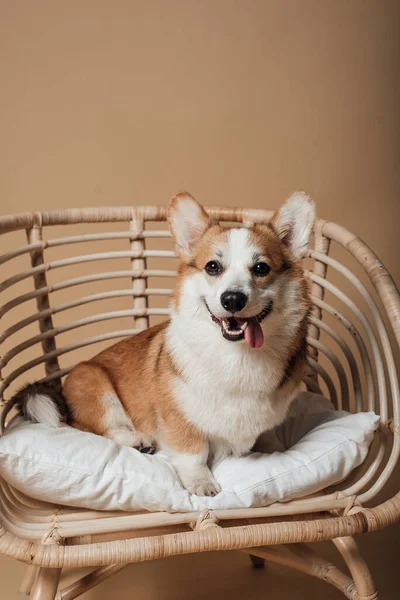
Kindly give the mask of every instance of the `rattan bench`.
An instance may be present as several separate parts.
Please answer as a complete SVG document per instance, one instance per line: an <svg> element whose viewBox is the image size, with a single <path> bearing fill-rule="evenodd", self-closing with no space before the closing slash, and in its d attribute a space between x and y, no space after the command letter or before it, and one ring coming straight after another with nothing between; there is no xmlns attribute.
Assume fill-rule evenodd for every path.
<svg viewBox="0 0 400 600"><path fill-rule="evenodd" d="M394 355L400 341L400 303L397 288L379 259L360 239L339 225L318 219L314 231L314 242L304 267L311 284L313 306L309 336L309 369L304 379L308 390L325 393L338 408L354 411L375 410L382 420L366 461L341 485L310 497L268 507L178 514L158 513L111 513L63 507L32 499L0 479L0 552L29 565L20 590L35 600L72 600L129 564L176 555L218 550L241 550L250 554L255 565L260 565L264 559L289 566L321 578L337 587L348 599L371 600L378 597L369 571L352 537L389 526L400 518L400 493L377 506L376 496L390 480L400 455L399 387ZM176 261L165 223L165 207L122 207L27 213L0 218L2 272L0 287L1 347L1 400L6 401L16 387L30 380L41 379L59 384L75 363L120 337L137 333L156 320L167 318ZM209 213L222 223L249 224L269 218L271 211L213 207ZM349 567L346 575L305 544L331 539ZM91 574L56 592L63 567L90 567L97 567ZM117 330L115 320L123 324Z"/></svg>

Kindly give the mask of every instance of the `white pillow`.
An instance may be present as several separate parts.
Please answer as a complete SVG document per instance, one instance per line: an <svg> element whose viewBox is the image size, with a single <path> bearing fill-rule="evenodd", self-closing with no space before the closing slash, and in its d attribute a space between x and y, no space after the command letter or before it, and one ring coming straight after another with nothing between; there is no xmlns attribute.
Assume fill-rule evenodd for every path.
<svg viewBox="0 0 400 600"><path fill-rule="evenodd" d="M270 454L258 452L239 458L229 457L213 467L214 474L223 489L215 498L191 496L182 486L173 468L163 453L144 455L131 448L120 446L111 440L66 426L56 429L39 424L26 423L17 418L0 441L0 474L10 484L31 497L53 503L102 510L198 511L208 508L221 509L267 505L277 501L285 501L311 494L342 480L365 459L379 419L373 412L354 414L333 411L331 404L321 396L304 391L296 400L285 423L274 431L264 434L259 442L260 449Z"/></svg>

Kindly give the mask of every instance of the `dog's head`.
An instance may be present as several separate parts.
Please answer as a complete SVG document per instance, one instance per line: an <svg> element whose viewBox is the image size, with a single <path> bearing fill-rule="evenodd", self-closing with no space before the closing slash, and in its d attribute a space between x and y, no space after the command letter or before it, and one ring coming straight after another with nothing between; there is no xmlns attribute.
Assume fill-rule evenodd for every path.
<svg viewBox="0 0 400 600"><path fill-rule="evenodd" d="M270 221L264 224L256 224L251 227L225 228L214 222L202 207L190 194L182 193L172 198L168 210L168 222L181 261L178 274L174 308L175 314L192 319L205 321L220 329L224 339L231 341L245 341L252 348L260 348L263 344L268 321L273 320L277 325L280 320L296 326L309 308L308 293L300 262L306 252L315 216L314 202L303 192L295 192L283 206L275 213ZM270 314L276 314L278 319L271 319Z"/></svg>

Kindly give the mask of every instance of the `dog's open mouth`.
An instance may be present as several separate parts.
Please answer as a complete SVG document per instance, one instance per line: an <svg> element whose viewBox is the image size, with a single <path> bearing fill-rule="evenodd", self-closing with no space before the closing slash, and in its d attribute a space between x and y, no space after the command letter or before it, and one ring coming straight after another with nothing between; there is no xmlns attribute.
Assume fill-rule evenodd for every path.
<svg viewBox="0 0 400 600"><path fill-rule="evenodd" d="M259 348L263 345L264 339L261 323L270 313L274 302L270 301L259 314L252 317L244 318L237 317L219 318L214 315L210 310L206 302L205 304L213 321L220 326L223 337L230 341L238 341L245 340L251 348Z"/></svg>

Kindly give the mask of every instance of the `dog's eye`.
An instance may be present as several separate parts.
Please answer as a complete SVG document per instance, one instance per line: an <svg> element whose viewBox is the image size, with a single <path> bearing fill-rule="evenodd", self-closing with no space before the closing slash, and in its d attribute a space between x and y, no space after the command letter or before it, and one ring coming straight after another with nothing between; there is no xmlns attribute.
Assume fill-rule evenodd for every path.
<svg viewBox="0 0 400 600"><path fill-rule="evenodd" d="M217 275L221 273L223 269L221 264L217 261L209 261L205 266L205 271L210 275Z"/></svg>
<svg viewBox="0 0 400 600"><path fill-rule="evenodd" d="M263 262L259 262L254 265L252 269L253 274L258 277L264 277L268 275L271 270L271 268L267 263Z"/></svg>

